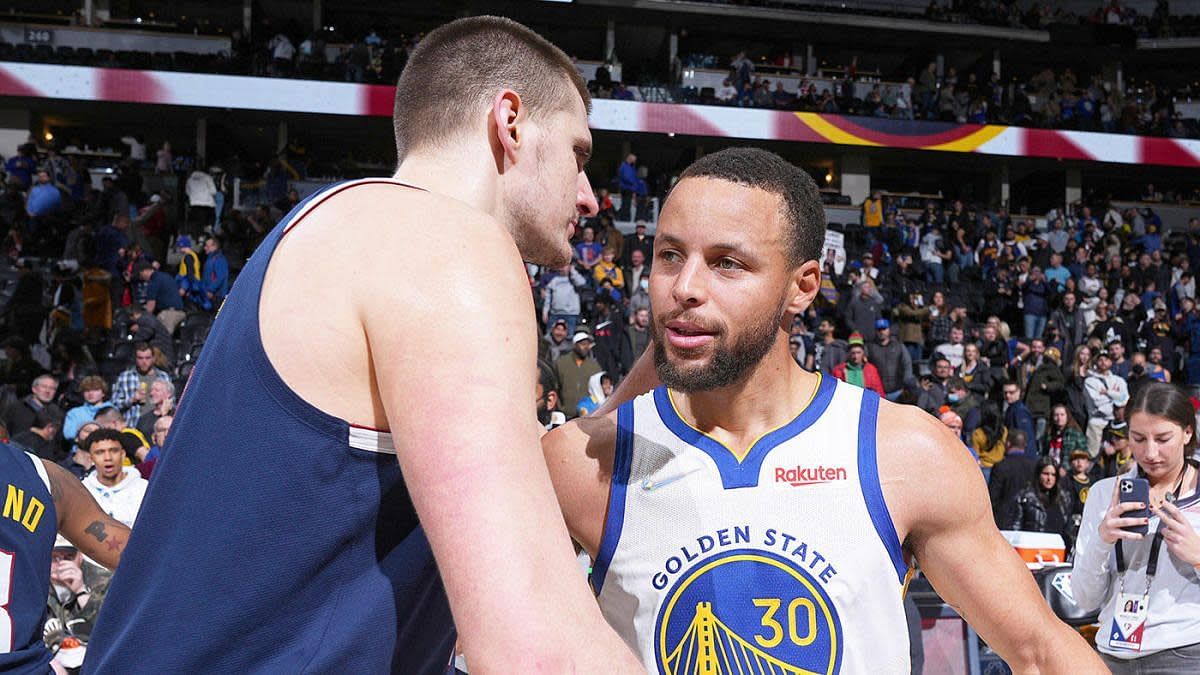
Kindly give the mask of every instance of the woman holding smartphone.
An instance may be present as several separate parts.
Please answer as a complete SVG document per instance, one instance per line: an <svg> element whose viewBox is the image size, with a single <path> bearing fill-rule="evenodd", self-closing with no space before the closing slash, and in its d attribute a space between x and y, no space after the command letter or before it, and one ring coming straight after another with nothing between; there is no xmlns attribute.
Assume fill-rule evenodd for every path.
<svg viewBox="0 0 1200 675"><path fill-rule="evenodd" d="M1126 407L1130 446L1136 465L1124 474L1097 482L1089 491L1078 539L1071 585L1075 601L1082 608L1100 608L1100 629L1095 642L1112 673L1171 673L1200 672L1200 497L1197 493L1197 468L1194 411L1187 396L1180 387L1155 381L1140 388ZM1135 495L1146 493L1139 479L1148 483L1148 504Z"/></svg>

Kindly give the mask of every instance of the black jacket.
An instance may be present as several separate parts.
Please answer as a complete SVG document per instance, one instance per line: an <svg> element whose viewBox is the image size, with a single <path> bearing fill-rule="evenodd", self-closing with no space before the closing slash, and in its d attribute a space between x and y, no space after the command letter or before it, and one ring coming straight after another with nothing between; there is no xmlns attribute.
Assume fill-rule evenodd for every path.
<svg viewBox="0 0 1200 675"><path fill-rule="evenodd" d="M1016 495L1032 484L1034 467L1036 462L1035 456L1024 453L1009 453L992 468L988 483L988 490L995 520L998 527L1004 527L1004 523L1012 521L1012 515L1008 511L1014 503Z"/></svg>

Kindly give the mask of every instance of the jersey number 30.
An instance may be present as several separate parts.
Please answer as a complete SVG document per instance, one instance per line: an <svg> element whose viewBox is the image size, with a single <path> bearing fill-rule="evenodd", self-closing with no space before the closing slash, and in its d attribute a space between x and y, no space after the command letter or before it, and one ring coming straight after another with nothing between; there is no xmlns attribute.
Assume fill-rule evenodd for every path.
<svg viewBox="0 0 1200 675"><path fill-rule="evenodd" d="M812 644L817 636L817 618L815 604L807 598L795 598L786 607L787 636L793 644L802 647ZM765 609L759 623L769 631L769 636L757 634L753 638L761 647L769 649L777 646L782 642L784 635L784 628L775 616L783 603L780 598L758 598L752 600L753 604ZM802 626L805 630L803 635L799 634Z"/></svg>

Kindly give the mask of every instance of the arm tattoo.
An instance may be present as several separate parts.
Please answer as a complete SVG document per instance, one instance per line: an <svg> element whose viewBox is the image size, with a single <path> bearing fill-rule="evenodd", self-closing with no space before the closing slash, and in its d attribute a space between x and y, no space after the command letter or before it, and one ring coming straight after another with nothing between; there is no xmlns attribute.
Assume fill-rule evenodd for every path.
<svg viewBox="0 0 1200 675"><path fill-rule="evenodd" d="M101 521L98 520L91 523L85 530L86 533L90 534L98 541L102 542L106 540L108 536L105 528L105 524Z"/></svg>

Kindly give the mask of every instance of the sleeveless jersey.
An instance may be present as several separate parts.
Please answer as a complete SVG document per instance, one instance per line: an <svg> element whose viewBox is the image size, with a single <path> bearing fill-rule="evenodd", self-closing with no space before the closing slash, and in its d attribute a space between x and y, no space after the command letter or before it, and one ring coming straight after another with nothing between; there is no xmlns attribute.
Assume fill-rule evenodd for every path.
<svg viewBox="0 0 1200 675"><path fill-rule="evenodd" d="M385 183L413 190L389 179L372 179L335 185L299 204L268 236L249 260L220 311L185 392L129 542L92 634L85 670L94 673L270 673L365 672L444 673L455 641L450 611L433 556L408 495L389 433L357 427L316 409L285 384L265 355L259 324L259 298L268 265L283 236L329 197L360 185Z"/></svg>
<svg viewBox="0 0 1200 675"><path fill-rule="evenodd" d="M909 673L909 646L901 593L907 566L879 485L875 449L878 395L823 375L812 400L793 421L757 439L741 461L722 444L690 426L679 415L665 386L621 405L608 513L592 579L603 613L653 674L680 675L695 673Z"/></svg>
<svg viewBox="0 0 1200 675"><path fill-rule="evenodd" d="M0 529L0 673L47 673L52 656L42 639L49 587L49 572L57 528L57 519L46 469L39 458L7 444L0 443L0 496L4 501Z"/></svg>

